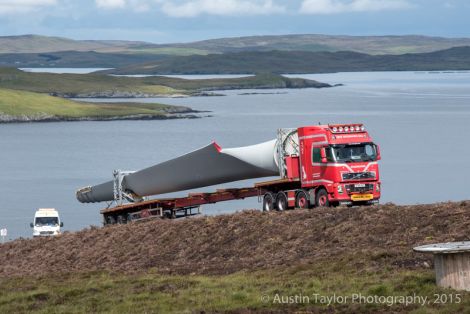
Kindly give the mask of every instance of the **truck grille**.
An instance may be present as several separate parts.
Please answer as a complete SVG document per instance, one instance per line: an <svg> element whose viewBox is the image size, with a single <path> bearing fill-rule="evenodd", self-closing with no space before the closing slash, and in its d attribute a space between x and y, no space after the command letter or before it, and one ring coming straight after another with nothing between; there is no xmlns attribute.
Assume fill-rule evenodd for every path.
<svg viewBox="0 0 470 314"><path fill-rule="evenodd" d="M52 235L53 233L53 231L41 231L40 234L43 235Z"/></svg>
<svg viewBox="0 0 470 314"><path fill-rule="evenodd" d="M371 183L369 184L349 184L345 185L346 189L349 194L352 193L360 193L373 192L374 185Z"/></svg>
<svg viewBox="0 0 470 314"><path fill-rule="evenodd" d="M375 179L375 172L359 172L357 173L343 173L342 175L342 179L345 180L352 180L371 179Z"/></svg>

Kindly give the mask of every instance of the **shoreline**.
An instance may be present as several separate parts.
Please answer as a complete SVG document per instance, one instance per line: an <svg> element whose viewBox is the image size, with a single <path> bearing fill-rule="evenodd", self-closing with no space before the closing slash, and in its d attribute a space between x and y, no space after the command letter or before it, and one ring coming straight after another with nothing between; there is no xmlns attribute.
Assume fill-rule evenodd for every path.
<svg viewBox="0 0 470 314"><path fill-rule="evenodd" d="M150 98L178 98L201 97L215 97L226 96L226 95L209 91L201 91L184 93L162 94L158 94L138 92L118 91L104 91L102 92L78 93L67 93L55 92L49 93L49 96L62 98L67 99L85 99L89 98L106 99L111 99L120 98L127 99Z"/></svg>
<svg viewBox="0 0 470 314"><path fill-rule="evenodd" d="M107 117L103 116L68 117L64 117L52 115L37 115L31 116L25 115L19 116L15 116L0 114L0 124L42 123L59 122L70 122L93 121L137 121L160 120L190 119L197 119L211 117L213 115L197 115L201 113L207 113L210 111L205 111L189 110L191 111L179 113L157 114L153 115L149 114L141 114L118 116L111 116Z"/></svg>

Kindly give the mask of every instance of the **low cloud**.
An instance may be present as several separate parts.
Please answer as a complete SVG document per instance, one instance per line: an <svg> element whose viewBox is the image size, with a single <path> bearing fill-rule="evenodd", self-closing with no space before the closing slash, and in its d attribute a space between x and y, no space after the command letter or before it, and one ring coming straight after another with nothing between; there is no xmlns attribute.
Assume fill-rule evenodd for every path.
<svg viewBox="0 0 470 314"><path fill-rule="evenodd" d="M265 14L280 13L285 11L287 7L274 3L274 0L181 0L177 1L173 0L95 0L95 3L98 8L111 10L116 9L130 9L137 12L146 12L151 10L152 6L157 6L165 14L172 17L195 17L203 14L227 16L228 15L260 15Z"/></svg>
<svg viewBox="0 0 470 314"><path fill-rule="evenodd" d="M17 13L29 12L35 9L47 6L55 5L58 2L55 0L0 0L0 14Z"/></svg>
<svg viewBox="0 0 470 314"><path fill-rule="evenodd" d="M264 0L260 1L252 0L188 0L175 3L175 1L157 0L161 5L161 10L166 14L173 17L193 17L204 14L225 16L236 15L261 15L277 13L281 13L286 10L285 6L278 5L271 0Z"/></svg>
<svg viewBox="0 0 470 314"><path fill-rule="evenodd" d="M126 5L126 1L124 0L95 0L96 6L99 8L109 9L124 8Z"/></svg>
<svg viewBox="0 0 470 314"><path fill-rule="evenodd" d="M146 12L150 10L150 4L156 1L144 0L95 0L95 3L98 8L110 10L117 9L121 9L128 8L136 12Z"/></svg>
<svg viewBox="0 0 470 314"><path fill-rule="evenodd" d="M352 12L360 12L379 11L394 10L407 9L413 6L406 0L304 0L301 5L300 12L306 14L334 14Z"/></svg>

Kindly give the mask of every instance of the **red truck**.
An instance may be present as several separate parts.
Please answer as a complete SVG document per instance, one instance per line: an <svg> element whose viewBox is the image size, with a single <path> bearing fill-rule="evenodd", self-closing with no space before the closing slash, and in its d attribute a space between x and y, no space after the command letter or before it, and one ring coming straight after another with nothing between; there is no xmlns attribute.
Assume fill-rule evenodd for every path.
<svg viewBox="0 0 470 314"><path fill-rule="evenodd" d="M381 159L379 146L374 143L362 124L332 124L300 127L295 129L279 129L277 143L279 143L276 155L280 178L275 180L256 183L253 187L228 189L222 189L209 193L191 193L185 197L154 199L105 208L101 211L105 224L121 223L155 216L173 218L184 217L200 213L199 206L206 204L257 196L262 205L264 211L344 205L350 206L375 204L379 202L381 187L378 165L377 161Z"/></svg>

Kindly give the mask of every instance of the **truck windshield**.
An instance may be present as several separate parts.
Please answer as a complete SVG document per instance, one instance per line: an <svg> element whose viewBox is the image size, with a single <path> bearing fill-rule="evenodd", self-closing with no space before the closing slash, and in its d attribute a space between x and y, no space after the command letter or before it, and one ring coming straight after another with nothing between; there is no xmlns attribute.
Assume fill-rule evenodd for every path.
<svg viewBox="0 0 470 314"><path fill-rule="evenodd" d="M327 156L337 162L356 162L371 161L375 161L377 157L377 153L376 146L371 143L363 143L365 144L345 145L340 145L330 146L331 149Z"/></svg>
<svg viewBox="0 0 470 314"><path fill-rule="evenodd" d="M58 221L58 217L36 217L35 225L38 226L54 226L59 224Z"/></svg>

